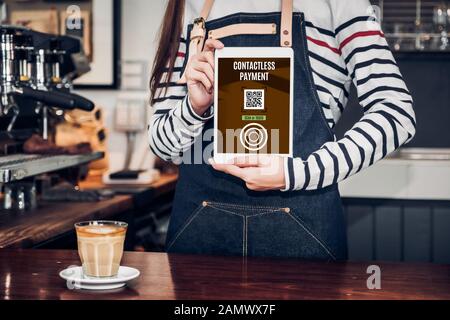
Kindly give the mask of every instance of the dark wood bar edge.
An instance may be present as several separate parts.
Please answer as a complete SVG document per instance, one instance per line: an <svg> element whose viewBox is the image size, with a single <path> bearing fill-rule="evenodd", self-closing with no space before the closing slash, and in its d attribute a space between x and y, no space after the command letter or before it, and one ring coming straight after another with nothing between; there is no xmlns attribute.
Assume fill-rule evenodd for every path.
<svg viewBox="0 0 450 320"><path fill-rule="evenodd" d="M331 263L309 262L294 260L284 260L232 257L220 257L166 254L162 253L125 252L122 265L139 268L141 276L126 287L113 291L98 292L68 289L64 280L58 276L59 272L70 265L80 265L77 251L14 249L1 249L0 254L0 299L68 299L143 299L147 300L156 299L231 299L235 300L268 299L272 300L283 299L450 299L450 266L433 264L369 263L345 262ZM378 264L381 269L381 289L368 290L366 282L369 275L366 271L369 264Z"/></svg>
<svg viewBox="0 0 450 320"><path fill-rule="evenodd" d="M4 212L0 214L0 248L29 248L70 231L74 229L74 223L87 220L94 220L107 219L121 213L133 209L133 197L130 195L117 195L110 199L97 202L40 202L38 209L29 212L17 213ZM151 184L143 187L151 191L151 196L156 197L174 189L178 175L162 175L158 180ZM98 188L105 187L99 179L90 179L80 184L81 188Z"/></svg>

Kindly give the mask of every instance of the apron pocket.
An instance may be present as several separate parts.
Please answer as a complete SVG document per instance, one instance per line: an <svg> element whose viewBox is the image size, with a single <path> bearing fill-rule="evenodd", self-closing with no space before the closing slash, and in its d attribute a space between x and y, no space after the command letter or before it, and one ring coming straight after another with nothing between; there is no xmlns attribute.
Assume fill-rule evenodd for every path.
<svg viewBox="0 0 450 320"><path fill-rule="evenodd" d="M335 256L324 242L314 233L310 230L302 220L292 213L291 209L285 208L281 208L276 212L265 214L251 215L247 217L245 238L247 243L247 256L287 257L293 257L305 259L320 260L336 260Z"/></svg>
<svg viewBox="0 0 450 320"><path fill-rule="evenodd" d="M205 201L195 210L178 231L168 245L167 252L173 252L199 254L224 255L242 255L243 249L243 217L238 213L228 210L222 210L210 205L210 203Z"/></svg>

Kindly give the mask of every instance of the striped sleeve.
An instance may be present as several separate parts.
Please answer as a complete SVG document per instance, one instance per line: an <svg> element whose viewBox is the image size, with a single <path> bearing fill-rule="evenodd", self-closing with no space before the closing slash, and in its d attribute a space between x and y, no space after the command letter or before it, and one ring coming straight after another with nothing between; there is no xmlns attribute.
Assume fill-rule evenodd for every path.
<svg viewBox="0 0 450 320"><path fill-rule="evenodd" d="M186 44L184 39L181 39L178 53L174 67L174 72L169 80L167 76L163 76L163 80L159 85L160 89L157 90L155 102L153 106L153 113L148 128L149 144L153 153L164 160L176 163L180 163L183 153L189 149L195 141L201 134L204 123L212 116L202 117L197 115L192 108L190 104L186 86L177 83L181 76L180 75L186 52ZM162 89L168 84L167 90Z"/></svg>
<svg viewBox="0 0 450 320"><path fill-rule="evenodd" d="M286 190L315 190L335 184L372 165L412 139L415 134L416 124L412 98L407 88L394 58L388 46L383 33L379 24L371 15L370 4L368 0L330 0L335 38L341 62L348 71L349 80L353 81L356 88L359 102L364 111L363 117L340 140L324 144L320 149L313 153L306 159L287 159L285 164L287 185Z"/></svg>

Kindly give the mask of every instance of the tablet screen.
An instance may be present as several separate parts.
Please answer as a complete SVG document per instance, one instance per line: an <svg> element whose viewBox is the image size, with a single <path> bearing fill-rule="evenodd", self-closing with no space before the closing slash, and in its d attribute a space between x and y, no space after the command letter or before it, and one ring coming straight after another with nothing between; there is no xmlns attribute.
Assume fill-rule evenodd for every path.
<svg viewBox="0 0 450 320"><path fill-rule="evenodd" d="M216 125L221 137L216 146L216 153L237 154L247 154L251 153L291 155L291 142L290 125L291 111L291 57L218 57L216 69L218 73L216 86L217 102L215 113L217 118Z"/></svg>

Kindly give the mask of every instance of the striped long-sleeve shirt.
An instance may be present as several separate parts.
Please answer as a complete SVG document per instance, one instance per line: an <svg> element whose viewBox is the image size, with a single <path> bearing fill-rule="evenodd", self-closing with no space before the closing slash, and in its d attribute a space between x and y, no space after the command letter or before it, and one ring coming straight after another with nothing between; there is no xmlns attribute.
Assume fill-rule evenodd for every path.
<svg viewBox="0 0 450 320"><path fill-rule="evenodd" d="M328 124L332 130L345 109L349 94L351 83L355 85L360 104L364 111L363 117L339 140L327 143L305 159L297 158L286 158L285 165L286 190L310 190L319 189L338 182L370 166L410 140L415 134L415 116L412 105L412 99L378 22L372 16L373 10L368 0L294 0L294 10L305 13L308 53L312 68L314 83ZM187 24L191 23L201 10L203 0L186 0L184 33L175 65L175 71L169 81L169 89L156 100L149 129L150 145L154 153L165 160L178 161L184 152L190 149L195 140L200 137L204 124L212 115L205 117L198 116L190 106L186 86L176 84L185 58ZM269 12L280 11L280 0L248 0L244 1L216 0L209 18L214 19L238 12Z"/></svg>

